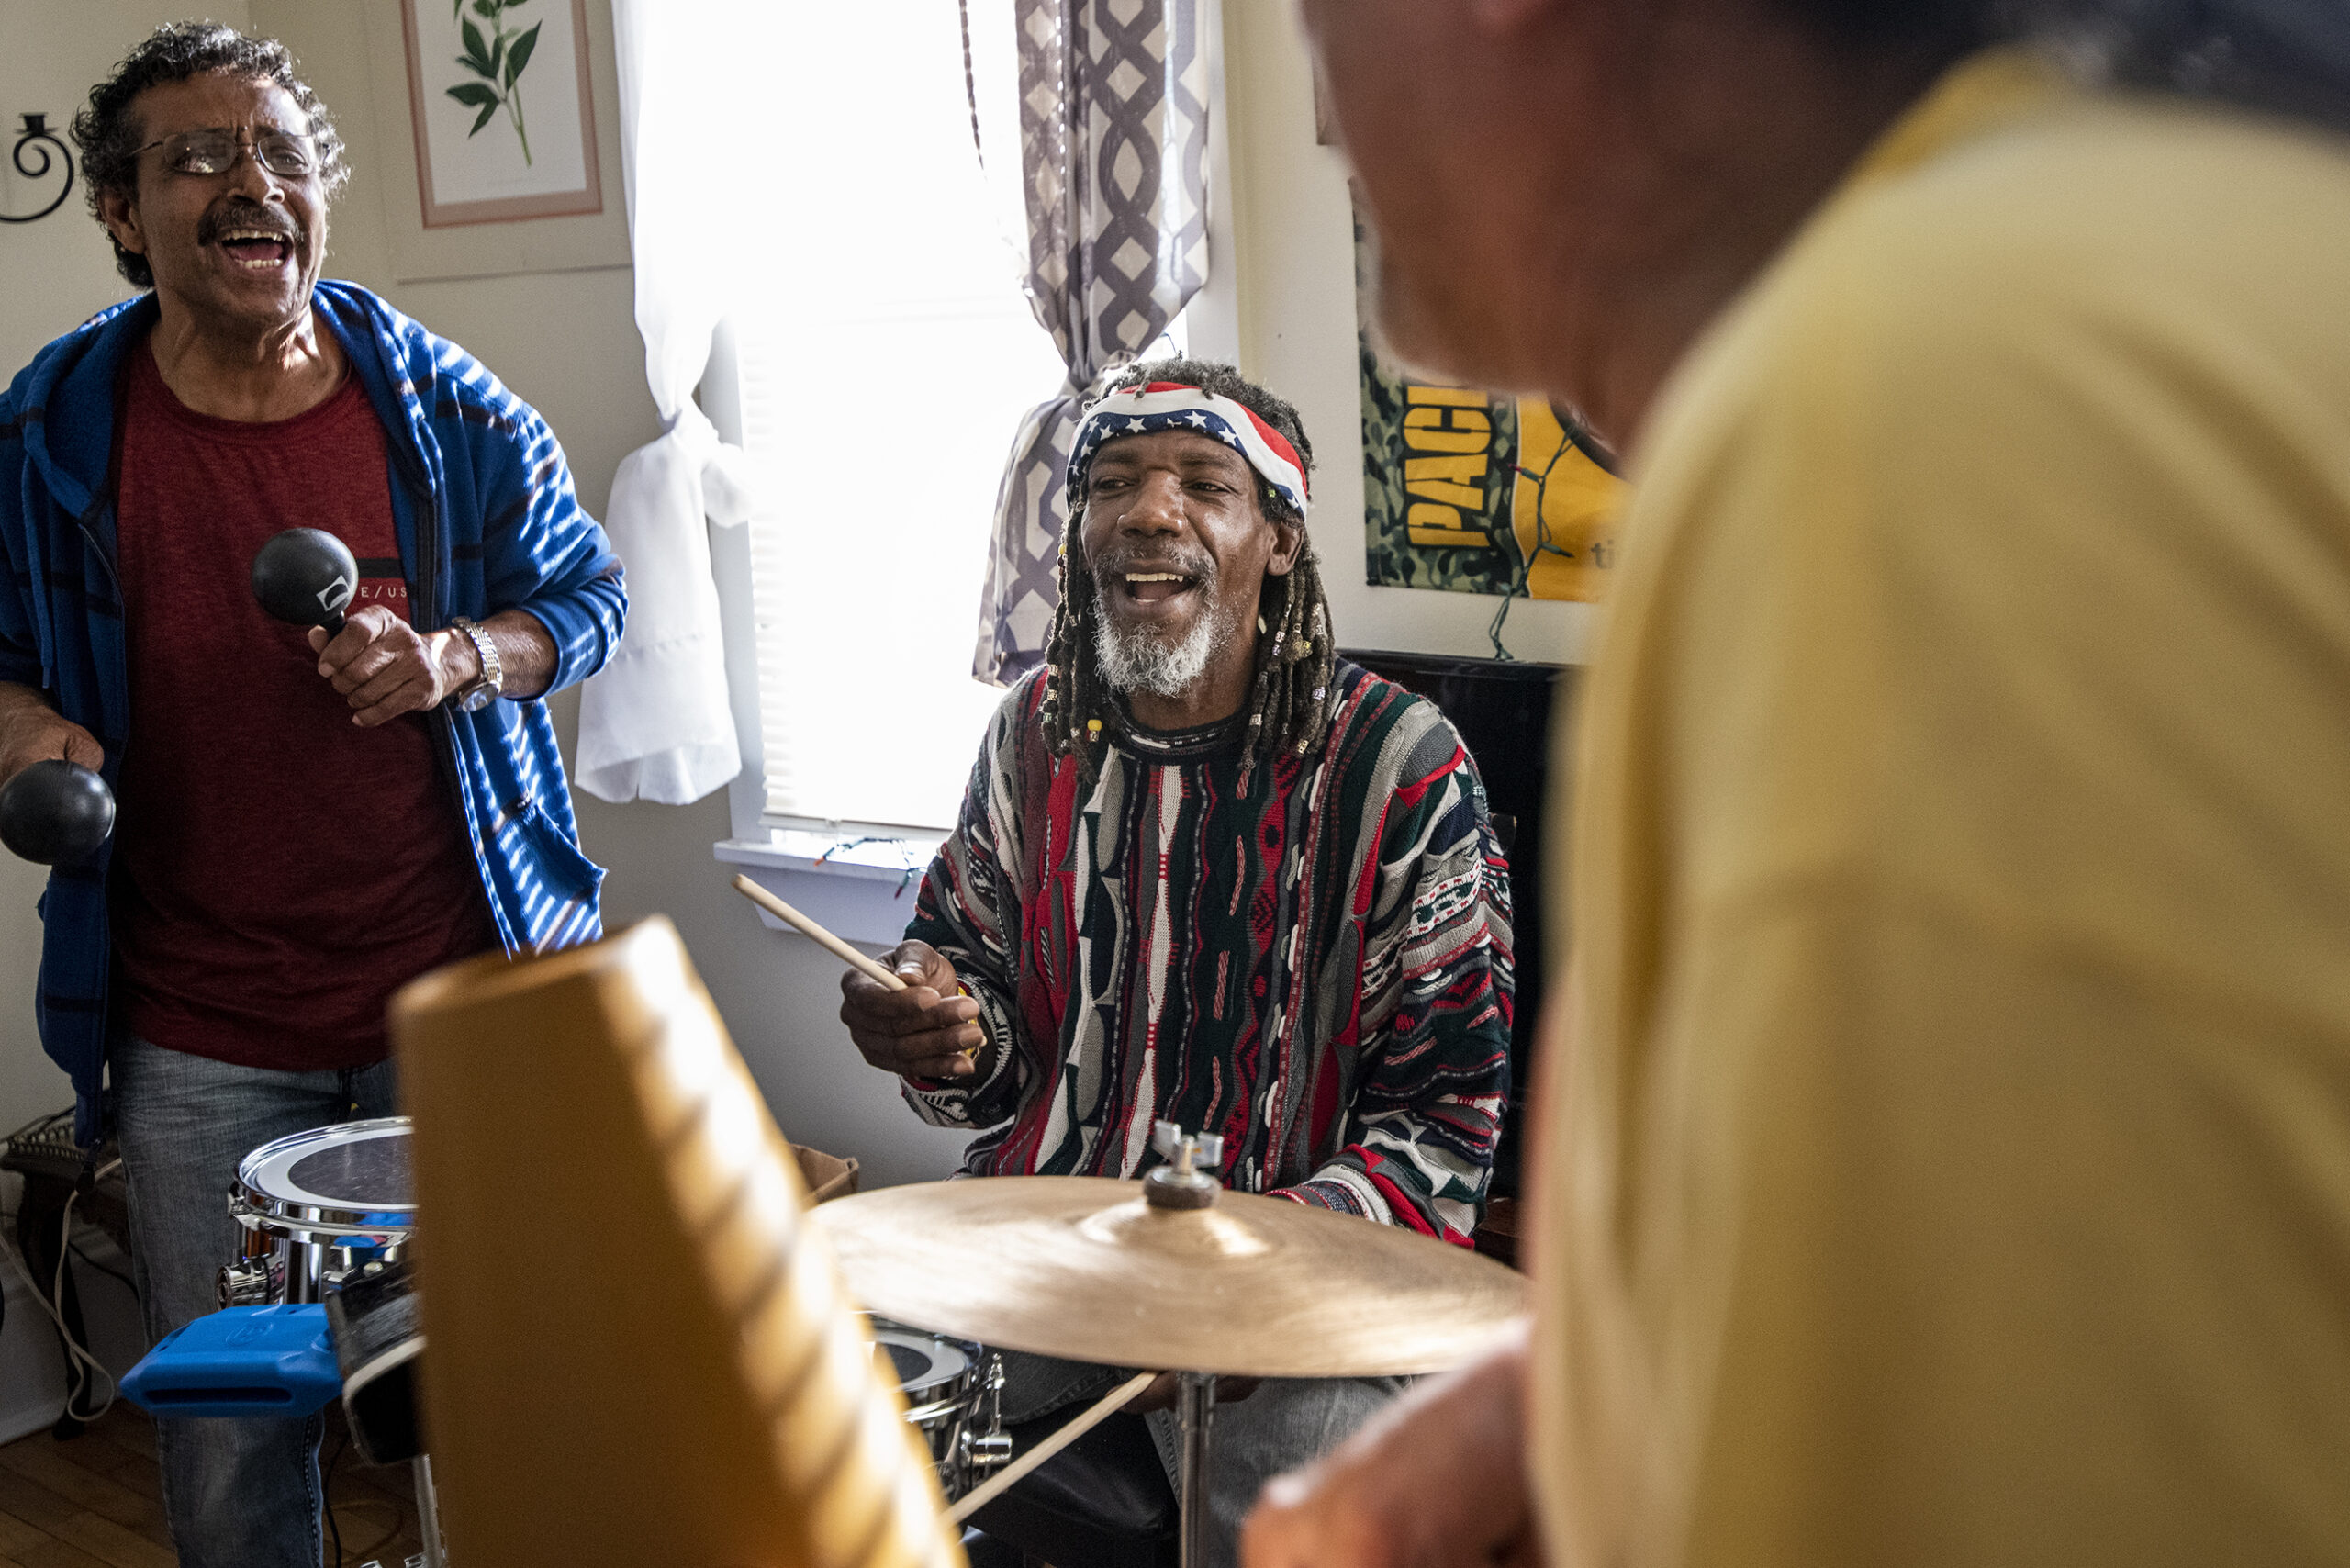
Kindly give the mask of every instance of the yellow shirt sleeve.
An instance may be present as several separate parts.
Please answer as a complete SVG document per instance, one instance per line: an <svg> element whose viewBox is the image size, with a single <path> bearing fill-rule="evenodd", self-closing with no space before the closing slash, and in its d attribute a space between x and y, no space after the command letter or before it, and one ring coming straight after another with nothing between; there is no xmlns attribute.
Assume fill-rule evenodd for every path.
<svg viewBox="0 0 2350 1568"><path fill-rule="evenodd" d="M1894 136L1903 156L1863 170L1684 367L1641 457L1625 571L1583 719L1572 871L1576 1002L1558 1081L1546 1086L1535 1463L1559 1564L2306 1564L2350 1561L2350 162L2326 141L2184 106L2061 93L1998 56L1964 68Z"/></svg>

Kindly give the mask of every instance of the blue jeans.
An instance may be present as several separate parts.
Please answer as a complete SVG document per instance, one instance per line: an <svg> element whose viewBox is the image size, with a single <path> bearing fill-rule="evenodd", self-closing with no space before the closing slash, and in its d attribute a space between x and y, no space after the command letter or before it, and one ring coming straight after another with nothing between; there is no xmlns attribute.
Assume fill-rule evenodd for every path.
<svg viewBox="0 0 2350 1568"><path fill-rule="evenodd" d="M216 1309L215 1277L240 1252L240 1229L228 1213L227 1194L241 1159L263 1144L290 1134L345 1120L396 1114L393 1066L299 1072L238 1067L129 1039L118 1042L111 1056L118 1141L128 1182L134 1271L147 1331L155 1339ZM320 1568L322 1517L318 1452L322 1419L181 1418L157 1421L157 1450L166 1515L182 1568Z"/></svg>

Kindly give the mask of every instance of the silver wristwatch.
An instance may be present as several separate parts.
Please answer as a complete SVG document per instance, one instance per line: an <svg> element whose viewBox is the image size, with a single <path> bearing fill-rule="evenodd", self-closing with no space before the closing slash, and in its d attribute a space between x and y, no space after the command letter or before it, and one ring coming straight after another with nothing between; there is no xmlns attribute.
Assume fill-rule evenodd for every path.
<svg viewBox="0 0 2350 1568"><path fill-rule="evenodd" d="M481 626L466 618L460 616L452 618L452 626L465 635L476 650L480 667L480 677L453 697L461 712L478 711L503 694L503 678L501 662L495 642Z"/></svg>

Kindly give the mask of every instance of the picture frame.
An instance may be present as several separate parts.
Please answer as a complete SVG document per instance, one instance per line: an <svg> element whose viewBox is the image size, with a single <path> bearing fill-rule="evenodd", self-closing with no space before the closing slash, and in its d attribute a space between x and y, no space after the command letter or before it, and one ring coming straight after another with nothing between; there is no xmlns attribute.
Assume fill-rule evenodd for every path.
<svg viewBox="0 0 2350 1568"><path fill-rule="evenodd" d="M602 210L586 0L455 0L445 16L438 0L399 0L422 226L428 229L596 213ZM538 146L532 144L531 99L540 107Z"/></svg>
<svg viewBox="0 0 2350 1568"><path fill-rule="evenodd" d="M545 33L523 79L534 155L540 151L548 106L529 95L543 71L563 59L571 88L562 98L578 115L579 161L576 191L584 192L592 167L595 201L575 194L576 211L549 213L475 209L457 221L427 227L427 157L439 150L430 140L431 103L419 114L419 81L454 113L464 113L445 88L475 74L457 64L462 49L447 51L445 66L433 66L430 28L412 36L408 17L437 14L448 25L453 0L359 0L372 78L382 85L371 95L374 134L365 151L380 208L393 280L404 283L627 267L632 259L622 174L617 61L610 6L583 0L532 0L507 21L509 39L520 16L537 23L546 8L564 7L570 41L567 54L553 54ZM512 197L444 189L441 194L500 202ZM474 117L466 114L455 127L461 141ZM578 87L584 52L585 89Z"/></svg>

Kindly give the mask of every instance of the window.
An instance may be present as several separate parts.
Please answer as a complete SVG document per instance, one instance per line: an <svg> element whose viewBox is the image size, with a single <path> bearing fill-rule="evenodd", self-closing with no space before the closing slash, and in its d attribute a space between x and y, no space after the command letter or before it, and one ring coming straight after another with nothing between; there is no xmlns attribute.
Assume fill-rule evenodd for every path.
<svg viewBox="0 0 2350 1568"><path fill-rule="evenodd" d="M775 827L897 831L950 827L988 719L1003 694L970 677L993 502L1020 419L1062 381L1063 366L1018 286L1023 267L974 149L956 0L918 0L889 8L887 27L866 6L809 7L789 26L805 52L777 82L769 140L741 155L782 161L763 209L712 214L714 225L748 225L761 260L762 301L732 319L742 442L770 469L772 510L749 524L764 780L763 821ZM990 154L1017 163L1016 141L990 133Z"/></svg>

